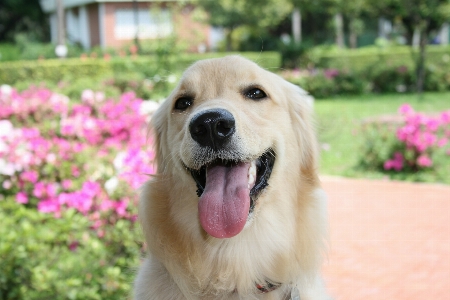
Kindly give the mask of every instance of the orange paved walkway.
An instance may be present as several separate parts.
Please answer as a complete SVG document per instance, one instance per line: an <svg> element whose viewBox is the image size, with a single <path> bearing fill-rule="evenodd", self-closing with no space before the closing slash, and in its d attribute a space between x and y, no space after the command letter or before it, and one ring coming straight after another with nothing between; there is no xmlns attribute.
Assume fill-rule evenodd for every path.
<svg viewBox="0 0 450 300"><path fill-rule="evenodd" d="M384 181L377 181L323 177L322 184L329 197L329 209L331 238L329 255L324 267L324 275L329 290L336 300L450 300L450 186L426 184L418 184Z"/></svg>

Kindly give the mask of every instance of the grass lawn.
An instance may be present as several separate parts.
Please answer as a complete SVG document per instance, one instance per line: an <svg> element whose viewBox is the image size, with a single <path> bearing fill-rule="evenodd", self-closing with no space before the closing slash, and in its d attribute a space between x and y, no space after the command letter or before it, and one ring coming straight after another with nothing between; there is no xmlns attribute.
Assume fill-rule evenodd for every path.
<svg viewBox="0 0 450 300"><path fill-rule="evenodd" d="M386 177L386 173L375 171L369 171L358 168L359 150L364 140L360 132L362 121L370 117L396 114L400 105L404 103L410 103L415 111L432 113L450 109L450 92L444 93L425 93L420 97L414 94L366 95L358 96L343 96L330 99L316 100L315 108L318 126L319 139L322 145L321 174L328 175L335 175L351 177L381 178ZM400 179L450 183L450 156L446 156L433 172L429 172L423 176L395 177L395 179Z"/></svg>

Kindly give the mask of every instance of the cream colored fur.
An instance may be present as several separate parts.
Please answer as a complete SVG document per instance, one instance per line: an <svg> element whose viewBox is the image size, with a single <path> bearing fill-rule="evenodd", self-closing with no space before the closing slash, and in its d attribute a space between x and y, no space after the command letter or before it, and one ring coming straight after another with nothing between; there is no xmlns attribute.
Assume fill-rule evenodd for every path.
<svg viewBox="0 0 450 300"><path fill-rule="evenodd" d="M292 286L298 286L302 300L328 298L319 273L325 245L327 224L325 196L320 188L317 172L317 159L318 153L308 94L279 77L238 56L229 56L224 58L200 61L189 68L184 74L178 86L160 107L152 119L157 157L158 171L154 178L145 184L141 194L139 215L148 248L148 255L140 268L135 284L134 298L139 300L206 299L283 299L290 291ZM192 114L210 108L223 108L232 113L236 121L236 144L242 159L256 158L270 147L276 151L276 160L268 186L258 198L255 209L242 232L230 239L219 239L211 237L202 229L198 217L198 200L195 182L183 166L195 167L198 162L194 154L199 149L189 134L188 125ZM244 88L255 84L266 92L269 98L258 101L245 98L241 93ZM194 105L182 113L173 110L174 103L181 96L188 94L194 96ZM261 295L254 284L267 281L283 283L282 287Z"/></svg>

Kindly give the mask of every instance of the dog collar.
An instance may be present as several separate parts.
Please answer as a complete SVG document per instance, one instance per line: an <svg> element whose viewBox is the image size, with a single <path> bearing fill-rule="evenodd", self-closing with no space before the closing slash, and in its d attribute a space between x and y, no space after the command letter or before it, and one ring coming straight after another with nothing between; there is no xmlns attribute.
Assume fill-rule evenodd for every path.
<svg viewBox="0 0 450 300"><path fill-rule="evenodd" d="M256 288L262 293L267 293L272 291L276 289L282 285L279 283L271 283L267 281L266 280L265 284L256 284Z"/></svg>
<svg viewBox="0 0 450 300"><path fill-rule="evenodd" d="M266 282L264 285L258 284L256 284L257 289L263 294L266 293L268 293L275 290L281 286L283 284L279 283L271 283L267 281ZM291 288L289 300L300 300L300 295L297 286L295 286Z"/></svg>

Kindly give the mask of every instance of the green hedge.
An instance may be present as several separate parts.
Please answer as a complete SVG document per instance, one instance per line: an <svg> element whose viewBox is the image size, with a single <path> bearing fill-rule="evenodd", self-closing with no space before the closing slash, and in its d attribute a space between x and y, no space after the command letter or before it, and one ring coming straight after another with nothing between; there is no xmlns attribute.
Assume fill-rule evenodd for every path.
<svg viewBox="0 0 450 300"><path fill-rule="evenodd" d="M87 59L83 60L78 58L60 60L58 59L31 61L25 61L5 62L0 64L0 84L15 84L23 81L50 82L57 82L62 79L78 78L87 77L94 79L99 78L105 78L119 73L134 72L140 73L146 76L154 76L158 70L162 70L167 73L175 72L179 72L196 61L200 59L219 57L230 54L238 54L257 62L263 67L270 69L276 69L280 68L281 62L281 57L279 53L275 52L265 52L257 53L250 52L246 53L218 53L196 54L186 54L170 57L142 56L135 58L114 58L109 61L102 59Z"/></svg>
<svg viewBox="0 0 450 300"><path fill-rule="evenodd" d="M8 62L0 64L0 82L3 84L15 84L22 81L28 81L32 80L37 82L44 81L57 82L64 78L76 76L79 77L89 77L94 78L103 77L111 74L111 67L109 63L103 60L98 59L86 60L85 61L78 59L67 59L63 60L53 59L51 60L26 61Z"/></svg>
<svg viewBox="0 0 450 300"><path fill-rule="evenodd" d="M88 219L72 210L67 211L58 219L49 214L44 214L17 203L10 196L5 199L0 199L0 299L57 299L128 299L135 270L139 264L140 250L136 241L141 239L136 229L130 222L121 220L113 227L108 228L103 238L99 238L90 228L91 224Z"/></svg>
<svg viewBox="0 0 450 300"><path fill-rule="evenodd" d="M418 49L412 49L408 46L399 46L382 48L373 46L375 47L369 47L354 49L341 49L321 47L314 48L307 53L304 60L305 64L309 62L320 68L334 68L344 70L361 71L374 64L381 63L388 65L403 65L411 67L414 66L414 57L418 57ZM430 45L426 47L427 58L427 63L440 64L450 61L450 46L436 46Z"/></svg>

